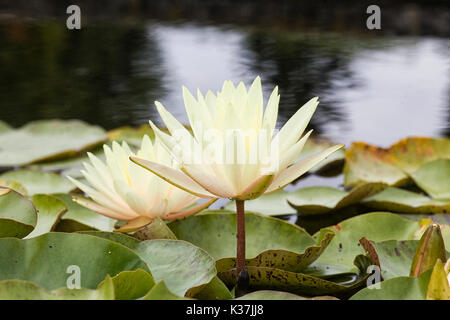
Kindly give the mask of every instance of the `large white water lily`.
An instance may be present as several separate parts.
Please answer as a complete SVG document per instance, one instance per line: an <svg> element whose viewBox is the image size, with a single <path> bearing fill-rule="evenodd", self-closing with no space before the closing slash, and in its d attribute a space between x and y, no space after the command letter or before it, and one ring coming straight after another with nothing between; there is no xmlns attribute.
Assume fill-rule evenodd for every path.
<svg viewBox="0 0 450 320"><path fill-rule="evenodd" d="M263 95L260 78L258 76L248 90L241 81L236 88L231 81L225 81L222 90L215 95L210 91L204 96L198 91L196 100L187 89L183 87L183 97L193 135L158 102L154 104L171 135L162 132L150 121L152 128L171 153L180 166L180 170L140 157L130 157L136 163L176 186L197 196L207 198L221 197L239 200L247 200L282 188L309 170L343 145L336 145L300 161L295 162L311 132L302 136L318 104L318 98L313 98L297 111L278 132L275 130L280 96L276 86L272 93L263 111Z"/></svg>
<svg viewBox="0 0 450 320"><path fill-rule="evenodd" d="M70 177L69 178L76 186L91 197L93 201L80 197L74 196L74 201L98 213L114 219L130 221L122 231L134 229L149 223L156 217L169 220L180 218L197 212L208 206L211 201L193 207L199 198L168 183L155 175L131 162L128 157L134 156L170 167L174 170L179 169L172 166L171 156L156 137L154 144L148 136L144 136L139 150L135 154L124 141L121 146L118 142L112 142L112 150L108 145L104 145L104 151L106 158L106 164L89 152L90 163L84 163L85 169L82 173L91 186L85 184Z"/></svg>

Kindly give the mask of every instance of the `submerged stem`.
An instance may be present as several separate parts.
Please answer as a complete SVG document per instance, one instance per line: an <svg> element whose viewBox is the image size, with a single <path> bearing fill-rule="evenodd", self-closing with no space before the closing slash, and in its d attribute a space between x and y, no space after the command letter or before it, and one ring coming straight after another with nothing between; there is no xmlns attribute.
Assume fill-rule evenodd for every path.
<svg viewBox="0 0 450 320"><path fill-rule="evenodd" d="M237 262L236 264L237 278L245 268L245 217L244 204L244 200L236 200L237 222Z"/></svg>

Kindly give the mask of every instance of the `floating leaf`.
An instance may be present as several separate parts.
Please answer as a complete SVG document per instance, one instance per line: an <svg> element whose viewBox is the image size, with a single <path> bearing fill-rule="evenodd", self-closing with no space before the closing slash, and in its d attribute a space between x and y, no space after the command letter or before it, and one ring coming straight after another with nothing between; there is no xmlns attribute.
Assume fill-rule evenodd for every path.
<svg viewBox="0 0 450 320"><path fill-rule="evenodd" d="M205 250L217 260L223 258L235 257L236 253L236 213L227 211L204 211L203 213L180 221L174 221L168 224L169 227L180 240L185 240ZM297 252L303 252L307 247L315 245L316 242L309 234L299 227L282 220L250 212L246 212L246 256L248 259L253 258L265 250L285 250Z"/></svg>
<svg viewBox="0 0 450 320"><path fill-rule="evenodd" d="M435 224L430 224L421 237L417 247L411 267L410 276L415 277L430 269L435 265L437 260L446 261L446 252L444 242L441 231L439 225Z"/></svg>
<svg viewBox="0 0 450 320"><path fill-rule="evenodd" d="M225 300L232 299L233 297L231 293L222 281L216 276L203 288L203 289L194 296L196 299L205 300Z"/></svg>
<svg viewBox="0 0 450 320"><path fill-rule="evenodd" d="M133 249L149 267L156 282L163 280L171 292L177 295L183 296L189 291L189 295L195 295L216 276L216 270L214 260L207 252L185 241L173 240L149 240L138 243Z"/></svg>
<svg viewBox="0 0 450 320"><path fill-rule="evenodd" d="M375 263L375 257L372 256L376 254L376 258L381 269L381 274L384 280L391 279L391 278L409 276L410 272L411 266L418 243L418 240L403 240L399 241L395 240L386 240L388 241L376 242L369 241L372 246L373 246L374 252L369 254L369 256Z"/></svg>
<svg viewBox="0 0 450 320"><path fill-rule="evenodd" d="M449 265L448 261L445 267L443 263L440 259L438 259L433 269L430 279L427 292L427 300L450 300L450 282L448 274L449 274ZM447 267L447 270L444 268Z"/></svg>
<svg viewBox="0 0 450 320"><path fill-rule="evenodd" d="M429 213L445 213L450 212L450 201L443 201L431 199L428 197L414 192L393 187L389 187L381 192L363 200L364 205L377 210L385 210L394 212L426 214Z"/></svg>
<svg viewBox="0 0 450 320"><path fill-rule="evenodd" d="M405 184L409 178L402 170L395 166L389 158L388 151L385 149L369 145L362 142L357 142L352 144L345 154L344 179L344 186L356 186L370 182L380 182L395 186L399 186Z"/></svg>
<svg viewBox="0 0 450 320"><path fill-rule="evenodd" d="M43 120L29 123L21 128L4 132L0 134L0 144L2 147L0 150L0 167L20 166L40 161L72 156L82 151L93 147L104 142L107 138L106 132L101 128L96 126L92 126L78 120L71 120L67 121L57 120Z"/></svg>
<svg viewBox="0 0 450 320"><path fill-rule="evenodd" d="M411 174L412 178L419 187L426 192L432 197L436 199L445 199L450 203L450 159L442 159L427 163L420 167L418 170Z"/></svg>
<svg viewBox="0 0 450 320"><path fill-rule="evenodd" d="M2 133L12 130L13 128L5 122L1 120L0 121L0 133Z"/></svg>
<svg viewBox="0 0 450 320"><path fill-rule="evenodd" d="M255 291L235 299L236 300L339 300L335 297L329 296L321 296L310 298L299 296L291 293L279 291L265 290L261 290L259 291Z"/></svg>
<svg viewBox="0 0 450 320"><path fill-rule="evenodd" d="M332 238L332 233L327 234L317 241L312 238L308 233L299 227L282 220L253 213L247 212L245 216L246 222L246 264L255 266L275 267L298 272L314 261L324 250ZM168 225L177 237L179 239L188 241L204 249L216 259L218 271L234 268L236 261L236 213L224 211L218 213L210 211L181 221L174 221Z"/></svg>
<svg viewBox="0 0 450 320"><path fill-rule="evenodd" d="M64 202L59 199L49 195L38 194L33 196L32 200L37 210L37 221L36 225L34 229L31 233L26 236L26 238L30 238L35 237L48 232L53 231L61 216L67 211L67 207Z"/></svg>
<svg viewBox="0 0 450 320"><path fill-rule="evenodd" d="M144 300L191 300L191 299L176 295L176 294L171 291L170 290L167 286L163 280L161 280L153 286L151 290L141 299Z"/></svg>
<svg viewBox="0 0 450 320"><path fill-rule="evenodd" d="M304 215L325 214L331 211L338 210L359 202L363 199L374 194L378 193L388 186L382 183L367 183L353 188L349 193L335 188L327 187L311 187L300 189L291 193L287 198L288 203L301 214Z"/></svg>
<svg viewBox="0 0 450 320"><path fill-rule="evenodd" d="M0 299L3 300L115 300L115 295L113 282L108 275L107 278L99 285L97 289L88 289L84 288L76 289L71 289L64 287L49 291L38 285L28 281L20 280L6 280L0 281Z"/></svg>
<svg viewBox="0 0 450 320"><path fill-rule="evenodd" d="M31 170L25 169L27 170L21 170L9 171L1 175L0 174L0 179L6 181L17 182L27 190L27 195L31 196L37 194L45 194L66 193L76 189L76 188L70 181L63 178L59 175L54 173Z"/></svg>
<svg viewBox="0 0 450 320"><path fill-rule="evenodd" d="M359 275L355 274L350 274L345 278L346 282L341 283L317 277L312 275L287 271L273 268L249 266L251 267L246 267L249 275L249 285L252 290L276 290L289 292L300 295L316 296L321 295L331 295L343 297L353 294L357 289L364 285L367 275L364 268ZM232 269L227 271L218 273L218 275L227 286L235 285L236 281L236 269ZM363 256L359 256L358 259L364 260L366 264L371 262Z"/></svg>
<svg viewBox="0 0 450 320"><path fill-rule="evenodd" d="M439 159L446 159L450 158L450 139L442 138L433 138L412 137L403 139L386 149L373 146L360 142L352 144L351 148L347 150L345 157L346 161L344 169L344 182L345 186L354 186L366 182L384 182L392 186L400 186L406 183L410 180L408 176L414 172L426 163Z"/></svg>
<svg viewBox="0 0 450 320"><path fill-rule="evenodd" d="M36 225L37 221L36 210L33 203L20 194L8 188L0 187L0 238L9 237L13 237L22 238L30 234Z"/></svg>
<svg viewBox="0 0 450 320"><path fill-rule="evenodd" d="M24 240L12 238L0 239L0 271L0 280L17 279L31 281L43 287L49 291L66 285L71 272L67 273L68 267L75 266L80 269L81 288L95 289L102 280L108 275L113 276L122 271L139 269L148 270L147 266L136 253L122 245L114 242L89 235L72 233L49 233L30 239Z"/></svg>
<svg viewBox="0 0 450 320"><path fill-rule="evenodd" d="M136 247L139 243L140 241L137 239L133 237L126 234L114 232L94 231L80 231L79 233L95 236L106 239L111 241L116 242L125 246L132 249Z"/></svg>
<svg viewBox="0 0 450 320"><path fill-rule="evenodd" d="M130 271L123 271L111 278L114 286L115 298L118 300L134 300L144 296L155 284L152 275L145 271L141 269ZM108 277L107 279L103 281L109 281Z"/></svg>
<svg viewBox="0 0 450 320"><path fill-rule="evenodd" d="M431 271L429 271L416 278L408 277L398 277L383 281L377 284L379 285L379 289L373 286L362 289L350 298L352 300L424 300L426 297L427 289L430 277Z"/></svg>
<svg viewBox="0 0 450 320"><path fill-rule="evenodd" d="M256 212L264 215L275 216L280 215L297 214L296 210L291 207L287 202L287 197L292 193L282 190L280 190L275 192L263 195L255 199L251 200L245 201L245 207L247 211ZM235 201L231 201L223 208L231 211L236 211L236 206Z"/></svg>
<svg viewBox="0 0 450 320"><path fill-rule="evenodd" d="M68 210L62 217L56 228L56 231L69 232L92 230L109 231L114 230L115 220L99 214L78 204L72 200L72 196L69 194L56 194L55 196L63 201L68 206Z"/></svg>
<svg viewBox="0 0 450 320"><path fill-rule="evenodd" d="M359 240L364 237L374 242L379 242L389 240L412 240L417 238L417 232L419 228L419 222L406 219L394 214L386 212L375 212L354 217L343 221L333 228L336 232L335 236L323 253L309 268L308 273L320 275L335 274L350 272L357 272L353 264L355 256L366 253L359 243ZM321 229L322 233L330 228ZM316 236L320 236L319 232Z"/></svg>
<svg viewBox="0 0 450 320"><path fill-rule="evenodd" d="M133 236L140 240L164 239L169 239L176 240L177 238L163 220L157 217L149 224L148 224L143 228L133 234Z"/></svg>

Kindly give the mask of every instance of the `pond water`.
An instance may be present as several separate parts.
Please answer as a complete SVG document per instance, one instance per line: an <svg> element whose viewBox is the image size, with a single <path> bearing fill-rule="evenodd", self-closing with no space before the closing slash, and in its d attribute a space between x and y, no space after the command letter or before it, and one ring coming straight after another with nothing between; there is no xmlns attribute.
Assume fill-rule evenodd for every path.
<svg viewBox="0 0 450 320"><path fill-rule="evenodd" d="M261 7L245 0L238 4L232 1L215 2L179 1L175 5L168 2L134 1L132 6L126 1L117 0L100 9L82 0L82 30L70 31L65 27L65 3L29 6L20 2L0 9L0 119L17 127L35 119L63 118L78 118L110 129L121 126L145 124L150 118L160 124L153 102L158 99L180 120L187 122L181 95L182 84L192 91L219 90L224 80L243 81L249 85L256 75L261 75L266 96L278 84L281 97L278 123L282 124L301 106L312 97L319 96L321 103L310 124L317 133L348 146L354 141L364 141L385 147L407 136L448 136L450 131L450 39L448 19L450 15L448 5L439 4L423 7L415 7L403 2L398 7L382 6L383 26L381 30L368 30L365 26L365 9L359 1L354 8L332 3L326 8L311 4L298 7L300 2L285 1L278 7L272 3ZM329 179L314 178L307 180L306 185L322 184L337 185L341 178Z"/></svg>

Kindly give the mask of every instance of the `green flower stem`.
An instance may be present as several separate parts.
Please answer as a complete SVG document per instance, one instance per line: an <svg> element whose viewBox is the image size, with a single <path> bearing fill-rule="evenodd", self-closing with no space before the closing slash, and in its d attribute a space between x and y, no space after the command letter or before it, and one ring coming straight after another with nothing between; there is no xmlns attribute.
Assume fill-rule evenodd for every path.
<svg viewBox="0 0 450 320"><path fill-rule="evenodd" d="M244 204L244 200L236 200L237 222L237 261L236 265L237 279L245 267L245 217Z"/></svg>

